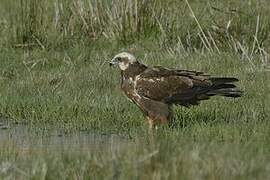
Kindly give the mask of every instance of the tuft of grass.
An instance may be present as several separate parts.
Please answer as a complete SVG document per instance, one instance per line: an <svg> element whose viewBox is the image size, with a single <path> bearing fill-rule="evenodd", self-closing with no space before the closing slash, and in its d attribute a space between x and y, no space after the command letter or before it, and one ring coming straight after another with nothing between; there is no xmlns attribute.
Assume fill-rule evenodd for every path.
<svg viewBox="0 0 270 180"><path fill-rule="evenodd" d="M178 45L183 51L206 51L210 52L231 51L251 60L254 54L259 54L263 56L268 56L267 51L269 51L269 23L268 19L269 5L268 1L249 1L247 4L240 1L208 1L207 3L196 1L178 1L174 0L162 1L160 0L156 1L152 0L148 1L118 0L109 1L105 0L100 1L80 0L72 2L61 0L56 1L40 2L36 0L22 0L18 3L11 3L7 0L3 0L1 8L3 17L0 23L2 36L6 33L7 37L1 39L1 44L8 44L20 48L39 48L43 49L60 48L64 48L78 44L88 45L96 41L104 40L107 41L115 41L126 44L132 43L146 39L155 40L163 48L172 48Z"/></svg>

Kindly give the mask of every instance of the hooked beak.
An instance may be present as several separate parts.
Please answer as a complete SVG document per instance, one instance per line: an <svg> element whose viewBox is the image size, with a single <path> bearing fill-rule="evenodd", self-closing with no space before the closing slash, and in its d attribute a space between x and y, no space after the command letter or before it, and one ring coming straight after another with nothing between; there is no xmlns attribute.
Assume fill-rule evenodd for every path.
<svg viewBox="0 0 270 180"><path fill-rule="evenodd" d="M118 63L119 62L114 59L116 58L112 59L109 63L110 66L116 66Z"/></svg>

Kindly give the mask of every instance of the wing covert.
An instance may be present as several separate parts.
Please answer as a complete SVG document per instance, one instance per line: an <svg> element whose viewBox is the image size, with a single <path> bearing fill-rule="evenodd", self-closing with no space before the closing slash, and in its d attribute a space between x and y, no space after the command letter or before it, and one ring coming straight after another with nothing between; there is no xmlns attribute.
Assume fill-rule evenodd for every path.
<svg viewBox="0 0 270 180"><path fill-rule="evenodd" d="M136 78L136 83L135 89L139 95L155 100L160 101L165 101L176 95L181 96L187 96L188 99L192 97L196 92L202 88L208 87L212 85L211 81L209 81L209 76L205 75L201 72L182 70L172 70L158 66L146 69L145 71Z"/></svg>

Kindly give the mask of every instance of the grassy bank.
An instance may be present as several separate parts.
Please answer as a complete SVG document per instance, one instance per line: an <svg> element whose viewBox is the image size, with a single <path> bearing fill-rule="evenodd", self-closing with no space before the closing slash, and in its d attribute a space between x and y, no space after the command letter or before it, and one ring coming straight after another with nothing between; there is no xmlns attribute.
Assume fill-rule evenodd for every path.
<svg viewBox="0 0 270 180"><path fill-rule="evenodd" d="M136 41L149 39L157 41L161 47L172 47L178 44L182 48L187 51L201 49L212 52L218 52L228 50L241 53L245 50L248 54L260 51L260 48L269 47L269 30L270 24L268 20L269 12L269 2L265 0L256 1L252 0L244 3L238 0L220 1L199 1L195 0L191 1L184 0L180 1L172 0L163 1L159 0L140 1L124 0L119 0L109 1L105 0L97 1L83 0L69 1L61 0L55 1L21 0L17 3L4 0L1 3L1 19L0 23L1 31L1 44L17 47L22 47L48 49L53 49L57 48L62 49L76 45L90 45L98 39L103 39L106 41L115 41L127 45Z"/></svg>
<svg viewBox="0 0 270 180"><path fill-rule="evenodd" d="M269 167L270 137L270 88L269 55L270 30L269 15L270 5L268 1L249 1L244 3L240 0L224 1L131 1L127 0L105 1L94 1L80 0L71 2L62 0L52 1L22 0L16 3L5 0L1 0L0 8L0 118L8 121L25 124L37 134L41 134L52 129L57 129L69 134L81 131L124 135L127 139L126 146L120 146L116 143L108 147L101 147L97 152L90 147L74 150L64 146L58 150L47 148L36 150L34 146L26 151L11 142L0 143L0 178L33 179L54 179L58 177L64 179L86 179L90 176L96 179L110 178L115 179L177 179L250 179L268 179L270 175ZM190 109L175 107L174 128L163 127L157 131L152 139L148 136L147 127L139 110L123 96L119 88L119 71L109 68L108 61L119 51L128 51L134 53L144 64L202 71L215 76L234 76L240 79L238 85L244 92L243 97L235 100L226 98L216 97Z"/></svg>

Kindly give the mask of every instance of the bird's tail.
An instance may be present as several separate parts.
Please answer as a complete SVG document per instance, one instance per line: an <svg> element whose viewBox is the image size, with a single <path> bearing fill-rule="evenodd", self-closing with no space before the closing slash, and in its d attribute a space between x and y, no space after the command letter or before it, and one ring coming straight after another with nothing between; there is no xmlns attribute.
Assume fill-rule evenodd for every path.
<svg viewBox="0 0 270 180"><path fill-rule="evenodd" d="M220 78L214 77L216 78L209 78L209 79L212 83L212 85L207 87L199 87L182 92L178 94L176 94L167 99L167 102L171 104L181 105L186 107L190 107L192 105L198 105L200 101L210 99L211 96L219 95L220 96L231 97L236 98L241 96L243 92L242 91L237 89L235 84L233 83L238 81L238 79L234 78Z"/></svg>
<svg viewBox="0 0 270 180"><path fill-rule="evenodd" d="M234 78L210 78L211 82L212 80L213 85L211 86L206 94L209 96L220 95L220 96L231 97L238 98L236 97L241 97L241 96L243 92L240 90L236 89L236 87L233 83L238 81L238 79Z"/></svg>

